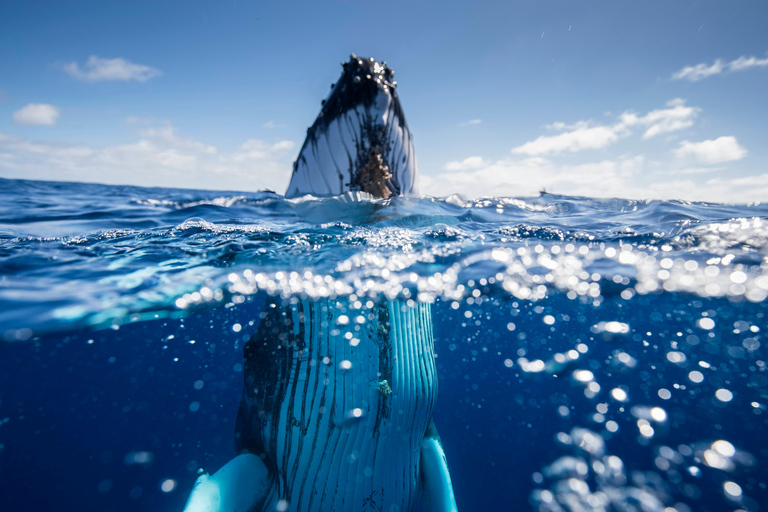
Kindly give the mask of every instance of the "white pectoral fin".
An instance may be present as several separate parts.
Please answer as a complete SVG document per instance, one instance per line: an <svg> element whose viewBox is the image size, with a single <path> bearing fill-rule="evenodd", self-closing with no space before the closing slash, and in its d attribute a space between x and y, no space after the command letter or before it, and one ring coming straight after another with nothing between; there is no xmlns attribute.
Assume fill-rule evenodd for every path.
<svg viewBox="0 0 768 512"><path fill-rule="evenodd" d="M183 512L248 512L261 497L267 492L270 482L268 471L262 460L252 454L248 453L237 456L226 464L213 475L201 474L196 481Z"/></svg>
<svg viewBox="0 0 768 512"><path fill-rule="evenodd" d="M421 446L420 461L421 474L423 489L423 506L424 512L457 512L457 508L445 454L433 422L428 429Z"/></svg>

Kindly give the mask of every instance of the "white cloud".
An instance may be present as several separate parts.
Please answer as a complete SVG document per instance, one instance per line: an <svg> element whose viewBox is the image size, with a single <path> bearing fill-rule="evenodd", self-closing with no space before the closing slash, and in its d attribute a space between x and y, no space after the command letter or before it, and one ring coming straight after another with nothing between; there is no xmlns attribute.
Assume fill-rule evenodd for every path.
<svg viewBox="0 0 768 512"><path fill-rule="evenodd" d="M549 192L574 196L667 199L743 203L751 201L764 200L768 195L768 174L733 178L727 169L709 169L717 175L706 181L680 175L691 169L687 168L676 170L670 163L649 161L641 155L636 155L583 163L576 165L561 165L541 157L526 158L521 160L509 159L487 163L479 169L455 172L443 172L436 175L422 175L421 192L428 195L443 196L458 193L466 197L524 197L537 196L540 190L545 189Z"/></svg>
<svg viewBox="0 0 768 512"><path fill-rule="evenodd" d="M587 149L600 149L617 141L624 131L620 125L613 126L597 126L593 127L583 126L555 136L541 136L534 140L512 149L512 153L532 155L532 156L569 151L575 152ZM554 123L559 126L563 123Z"/></svg>
<svg viewBox="0 0 768 512"><path fill-rule="evenodd" d="M31 141L22 137L0 134L0 175L11 178L98 182L112 184L236 190L257 190L268 187L282 193L290 177L294 146L292 141L267 142L260 140L249 140L233 151L224 151L214 146L180 136L171 126L140 130L140 139L134 143L104 147L66 145Z"/></svg>
<svg viewBox="0 0 768 512"><path fill-rule="evenodd" d="M13 114L14 122L19 125L38 126L54 126L57 122L60 115L60 109L54 105L46 104L40 104L30 103Z"/></svg>
<svg viewBox="0 0 768 512"><path fill-rule="evenodd" d="M725 64L722 59L718 59L712 64L701 63L694 66L687 66L672 74L672 80L678 80L685 79L693 82L698 81L713 75L719 74L725 71L736 72L758 67L768 67L768 58L763 59L759 59L753 56L748 57L742 56Z"/></svg>
<svg viewBox="0 0 768 512"><path fill-rule="evenodd" d="M443 168L449 171L459 171L479 168L483 166L484 164L482 157L477 156L473 156L465 159L461 161L454 161L446 163Z"/></svg>
<svg viewBox="0 0 768 512"><path fill-rule="evenodd" d="M686 106L684 100L680 98L676 98L666 103L667 108L654 110L643 116L639 117L633 114L622 114L622 121L628 126L640 125L648 127L643 135L643 139L647 139L663 133L669 133L691 127L700 110L699 108Z"/></svg>
<svg viewBox="0 0 768 512"><path fill-rule="evenodd" d="M580 121L572 125L556 121L545 128L564 132L557 135L547 136L543 135L534 140L512 149L512 154L523 154L533 156L604 148L631 134L630 128L637 126L646 127L643 139L651 138L657 135L685 129L693 125L693 121L700 111L697 107L685 106L685 100L678 98L668 102L666 108L654 110L642 116L627 112L619 115L619 122L612 125L593 126L587 121Z"/></svg>
<svg viewBox="0 0 768 512"><path fill-rule="evenodd" d="M421 193L440 196L459 193L467 197L496 196L524 196L537 195L542 188L572 195L584 195L594 197L620 195L623 189L621 185L627 175L643 165L643 157L627 158L615 161L608 160L577 165L558 165L544 158L534 157L520 160L511 159L488 163L481 168L474 170L442 173L433 177L422 176Z"/></svg>
<svg viewBox="0 0 768 512"><path fill-rule="evenodd" d="M127 81L134 80L140 82L145 82L152 78L163 74L160 70L144 65L133 63L122 58L107 59L92 55L82 68L77 62L66 63L59 66L70 76L78 80L91 82L104 81Z"/></svg>
<svg viewBox="0 0 768 512"><path fill-rule="evenodd" d="M262 127L268 129L284 128L286 126L284 125L275 123L275 122L271 120L267 122L262 124Z"/></svg>
<svg viewBox="0 0 768 512"><path fill-rule="evenodd" d="M458 126L463 127L463 126L474 125L478 125L482 123L482 119L471 119L471 120L464 122L459 123Z"/></svg>
<svg viewBox="0 0 768 512"><path fill-rule="evenodd" d="M736 138L732 136L722 136L716 139L696 142L683 141L675 152L677 156L681 158L692 157L701 163L708 164L714 164L743 159L747 155L747 150L739 144Z"/></svg>
<svg viewBox="0 0 768 512"><path fill-rule="evenodd" d="M762 59L758 59L754 56L748 57L743 56L729 63L729 71L742 71L747 70L754 67L764 67L768 66L768 58Z"/></svg>
<svg viewBox="0 0 768 512"><path fill-rule="evenodd" d="M687 66L672 75L672 79L675 80L686 79L690 81L697 81L722 72L725 66L721 59L717 59L711 66L704 63L701 63L694 66Z"/></svg>

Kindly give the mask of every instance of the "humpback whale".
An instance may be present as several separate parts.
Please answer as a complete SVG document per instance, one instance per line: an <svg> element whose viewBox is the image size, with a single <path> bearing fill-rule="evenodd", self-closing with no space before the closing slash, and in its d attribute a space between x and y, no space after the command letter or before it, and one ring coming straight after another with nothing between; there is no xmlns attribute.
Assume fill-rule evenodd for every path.
<svg viewBox="0 0 768 512"><path fill-rule="evenodd" d="M423 512L456 512L456 506L445 455L431 415L438 393L430 304L383 299L333 298L309 299L272 297L268 299L255 332L244 345L244 387L236 424L235 445L238 455L213 475L201 470L188 500L185 512L261 512L266 511L411 512L421 500ZM286 197L348 195L381 199L416 193L418 173L411 137L395 89L392 70L381 62L352 55L310 129L293 169Z"/></svg>

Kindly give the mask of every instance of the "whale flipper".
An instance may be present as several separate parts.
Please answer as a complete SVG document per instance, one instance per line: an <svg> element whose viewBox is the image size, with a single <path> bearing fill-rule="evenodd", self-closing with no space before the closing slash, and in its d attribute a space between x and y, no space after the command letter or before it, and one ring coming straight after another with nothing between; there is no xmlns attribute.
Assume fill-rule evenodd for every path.
<svg viewBox="0 0 768 512"><path fill-rule="evenodd" d="M231 460L213 475L203 472L198 476L183 512L247 512L254 509L255 505L263 498L270 486L270 478L266 467L262 461L255 455L248 453L237 456Z"/></svg>
<svg viewBox="0 0 768 512"><path fill-rule="evenodd" d="M446 458L441 442L433 421L428 428L421 446L420 459L422 486L422 499L424 512L457 512L457 508Z"/></svg>

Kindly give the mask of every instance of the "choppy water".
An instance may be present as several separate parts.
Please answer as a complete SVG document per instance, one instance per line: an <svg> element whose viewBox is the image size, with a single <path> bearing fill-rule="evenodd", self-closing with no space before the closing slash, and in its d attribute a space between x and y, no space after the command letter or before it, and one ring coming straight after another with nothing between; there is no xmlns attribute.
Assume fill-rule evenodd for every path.
<svg viewBox="0 0 768 512"><path fill-rule="evenodd" d="M290 202L276 193L231 193L7 180L0 180L0 385L0 507L5 510L69 508L87 510L181 510L199 465L213 471L233 456L232 431L242 384L242 344L254 331L267 294L291 297L346 297L361 305L381 297L432 302L440 391L435 419L445 446L460 510L606 510L681 511L760 510L768 500L768 429L765 318L768 289L768 206L590 199L549 195L537 198L404 198L377 202L350 198Z"/></svg>

